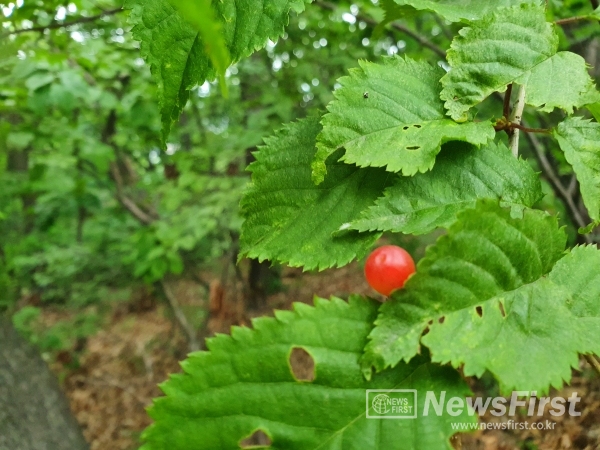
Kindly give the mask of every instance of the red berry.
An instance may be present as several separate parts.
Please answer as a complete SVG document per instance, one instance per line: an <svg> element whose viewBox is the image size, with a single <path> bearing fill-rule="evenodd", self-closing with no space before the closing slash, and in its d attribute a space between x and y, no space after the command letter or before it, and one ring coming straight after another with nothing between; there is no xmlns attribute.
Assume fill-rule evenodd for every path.
<svg viewBox="0 0 600 450"><path fill-rule="evenodd" d="M387 245L378 248L372 252L366 260L365 269L365 275L368 283L373 289L382 294L388 296L395 290L403 287L406 281L416 270L414 261L408 252L397 246Z"/></svg>

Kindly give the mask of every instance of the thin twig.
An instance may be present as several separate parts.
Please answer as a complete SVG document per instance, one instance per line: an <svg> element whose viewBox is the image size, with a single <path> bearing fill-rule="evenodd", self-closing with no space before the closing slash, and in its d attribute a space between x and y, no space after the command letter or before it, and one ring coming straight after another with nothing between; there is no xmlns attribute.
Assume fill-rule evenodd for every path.
<svg viewBox="0 0 600 450"><path fill-rule="evenodd" d="M600 375L600 363L594 356L594 355L589 354L584 355L584 356L586 360L595 371Z"/></svg>
<svg viewBox="0 0 600 450"><path fill-rule="evenodd" d="M552 130L544 128L532 128L528 127L515 123L511 123L509 128L512 128L527 132L536 133L542 133L547 134L551 133Z"/></svg>
<svg viewBox="0 0 600 450"><path fill-rule="evenodd" d="M510 139L510 148L514 156L518 158L519 150L519 142L520 132L518 126L521 124L522 116L525 104L525 94L526 94L524 85L519 85L518 97L513 109L510 120L514 127Z"/></svg>
<svg viewBox="0 0 600 450"><path fill-rule="evenodd" d="M96 15L87 17L81 17L72 21L63 23L59 22L54 22L49 25L29 28L20 29L5 33L0 36L4 37L29 32L43 32L47 30L58 29L74 25L86 23L93 22L101 18L114 15L124 11L121 7L110 10L108 10Z"/></svg>
<svg viewBox="0 0 600 450"><path fill-rule="evenodd" d="M392 22L391 27L409 36L423 46L431 50L437 54L440 58L446 59L446 52L428 40L407 27L397 22Z"/></svg>
<svg viewBox="0 0 600 450"><path fill-rule="evenodd" d="M448 40L451 41L454 39L454 35L446 25L441 17L436 14L434 17L435 17L436 22Z"/></svg>
<svg viewBox="0 0 600 450"><path fill-rule="evenodd" d="M132 200L124 194L122 178L118 167L116 163L112 162L110 164L110 172L112 177L115 182L116 192L116 198L122 205L126 209L132 214L134 218L144 225L149 225L155 221L155 219L145 212Z"/></svg>
<svg viewBox="0 0 600 450"><path fill-rule="evenodd" d="M566 190L568 194L572 197L577 193L578 184L577 181L577 175L573 174L570 181L569 185Z"/></svg>
<svg viewBox="0 0 600 450"><path fill-rule="evenodd" d="M596 20L595 18L587 16L575 16L577 17L573 17L562 19L556 20L554 23L561 26L585 20Z"/></svg>
<svg viewBox="0 0 600 450"><path fill-rule="evenodd" d="M507 119L509 118L510 112L510 103L512 92L513 85L512 83L507 86L507 87L504 98L503 111L503 117Z"/></svg>
<svg viewBox="0 0 600 450"><path fill-rule="evenodd" d="M179 306L177 301L168 284L164 280L160 280L160 284L165 295L173 311L175 318L184 332L187 336L189 349L191 351L196 351L200 349L196 331L188 321L185 315Z"/></svg>
<svg viewBox="0 0 600 450"><path fill-rule="evenodd" d="M549 134L552 130L544 128L533 128L527 127L516 123L508 122L506 118L501 118L503 119L498 120L494 126L495 132L502 131L506 131L509 136L512 136L514 129L518 130L533 133L538 133Z"/></svg>
<svg viewBox="0 0 600 450"><path fill-rule="evenodd" d="M442 49L427 39L416 32L397 22L393 22L391 25L392 28L409 36L423 46L429 49L445 60L446 57L446 52ZM356 15L356 20L364 22L371 26L377 26L378 22L367 15L361 14ZM330 11L334 11L338 8L335 4L325 1L316 1L314 4L322 8Z"/></svg>
<svg viewBox="0 0 600 450"><path fill-rule="evenodd" d="M157 214L153 214L150 212L146 212L134 201L125 195L123 179L117 163L113 161L110 163L109 170L111 176L114 181L116 189L115 197L120 202L122 206L132 214L134 218L144 225L149 225L159 218ZM113 139L116 133L117 117L116 110L112 109L109 114L104 128L102 132L101 139L103 143L112 147L116 158L118 159L119 155Z"/></svg>

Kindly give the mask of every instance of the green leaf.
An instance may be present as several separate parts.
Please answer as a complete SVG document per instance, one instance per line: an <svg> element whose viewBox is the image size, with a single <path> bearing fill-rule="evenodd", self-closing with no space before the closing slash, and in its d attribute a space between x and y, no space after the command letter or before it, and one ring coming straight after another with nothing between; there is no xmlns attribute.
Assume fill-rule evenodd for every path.
<svg viewBox="0 0 600 450"><path fill-rule="evenodd" d="M461 31L459 36L454 40L448 54L448 59L451 69L441 80L443 87L441 95L450 116L456 120L464 120L470 108L479 103L495 91L503 92L508 84L515 82L525 86L526 102L533 106L542 106L544 111L552 111L556 106L572 114L573 108L598 100L598 95L582 58L569 52L557 53L558 39L554 25L546 22L544 6L522 5L516 7L498 10Z"/></svg>
<svg viewBox="0 0 600 450"><path fill-rule="evenodd" d="M143 450L165 449L178 450L227 450L240 448L239 442L261 429L271 439L270 449L292 450L309 449L334 450L452 450L448 440L454 433L452 422L475 422L464 413L456 417L421 414L427 391L446 391L448 396L464 397L470 391L454 370L429 364L423 356L376 376L369 383L362 377L358 360L377 311L378 302L353 296L349 301L315 299L315 308L297 302L293 311L277 311L274 317L253 320L253 329L234 327L231 336L220 335L208 341L209 352L194 352L182 365L184 373L173 375L161 387L167 396L155 400L149 412L155 422L143 434ZM366 418L366 389L417 389L418 418L410 420L375 420ZM297 381L291 371L289 359L294 348L304 349L313 359L315 377L313 381Z"/></svg>
<svg viewBox="0 0 600 450"><path fill-rule="evenodd" d="M586 109L588 109L597 122L600 122L600 102L590 104L586 105Z"/></svg>
<svg viewBox="0 0 600 450"><path fill-rule="evenodd" d="M551 272L549 277L551 281L560 286L565 286L570 294L570 301L567 302L567 306L572 314L578 318L575 330L583 342L583 346L577 350L581 353L592 353L600 356L600 304L598 300L600 296L600 276L598 272L600 265L600 251L594 245L573 248L571 253L559 261Z"/></svg>
<svg viewBox="0 0 600 450"><path fill-rule="evenodd" d="M6 145L8 149L21 151L24 150L31 145L35 138L35 134L28 132L14 131L16 132L10 132L6 137Z"/></svg>
<svg viewBox="0 0 600 450"><path fill-rule="evenodd" d="M412 177L398 177L394 185L385 191L385 196L379 199L376 204L363 213L361 218L352 223L352 228L361 231L389 231L410 234L425 234L438 227L447 227L454 222L458 212L466 208L474 207L478 199L485 198L501 200L505 202L530 207L542 197L541 184L538 176L527 162L516 159L505 145L491 143L478 150L467 144L454 142L445 145L432 171Z"/></svg>
<svg viewBox="0 0 600 450"><path fill-rule="evenodd" d="M480 315L474 307L447 314L443 322L435 321L421 341L431 350L433 360L443 363L449 362L455 366L464 365L463 369L466 376L481 376L486 369L492 372L500 382L504 392L519 390L537 391L538 395L548 392L549 385L558 388L571 379L571 368L578 368L579 360L578 353L600 353L600 310L597 299L600 295L600 277L597 270L600 265L600 251L593 246L577 248L558 262L547 278L543 278L510 292L502 294L479 305Z"/></svg>
<svg viewBox="0 0 600 450"><path fill-rule="evenodd" d="M200 38L204 44L206 53L209 57L220 79L221 86L224 94L227 92L227 86L225 80L225 73L231 62L229 54L222 31L221 23L217 21L212 7L211 0L197 0L193 1L169 0L172 6L176 8L181 16L187 19L199 33Z"/></svg>
<svg viewBox="0 0 600 450"><path fill-rule="evenodd" d="M390 23L400 19L405 19L410 18L415 15L415 9L409 6L401 6L394 0L381 0L379 4L384 13L384 20L379 23L374 30L372 35L372 39L378 39L382 36L386 26Z"/></svg>
<svg viewBox="0 0 600 450"><path fill-rule="evenodd" d="M315 186L311 179L311 163L314 158L316 137L321 130L318 116L293 123L272 137L265 140L266 146L255 154L257 161L250 166L252 173L252 185L241 201L241 210L245 221L242 228L241 241L241 254L252 258L267 259L295 266L302 266L309 270L345 265L357 257L363 256L380 235L380 233L360 233L350 230L339 234L340 228L348 228L350 222L377 199L388 185L388 174L380 169L360 169L355 166L336 163L334 157L328 165L329 174L321 185Z"/></svg>
<svg viewBox="0 0 600 450"><path fill-rule="evenodd" d="M470 122L459 124L445 117L443 104L439 98L440 88L439 79L444 73L443 69L429 64L399 57L384 58L382 65L360 60L360 68L351 69L349 75L338 80L342 87L334 92L336 99L328 107L329 113L323 117L323 130L318 139L318 152L313 165L315 181L321 182L325 173L325 160L339 148L344 147L346 152L341 160L360 166L385 167L387 171L400 172L408 176L431 169L443 143L452 140L464 140L476 145L484 144L495 135L491 122Z"/></svg>
<svg viewBox="0 0 600 450"><path fill-rule="evenodd" d="M363 359L363 367L368 377L373 365L378 371L396 364L401 360L409 361L418 351L422 334L430 322L452 312L478 305L485 301L533 282L549 272L554 264L561 256L565 247L566 235L563 229L559 229L557 219L542 211L525 209L522 218L513 218L509 209L500 208L495 201L483 200L478 203L477 208L465 210L458 215L458 220L450 228L447 235L441 237L434 246L428 248L425 257L418 264L416 274L407 281L405 288L394 295L392 300L382 306Z"/></svg>
<svg viewBox="0 0 600 450"><path fill-rule="evenodd" d="M564 109L567 113L572 114L574 107L578 108L589 103L600 101L600 94L588 72L585 60L579 55L569 52L560 52L543 62L521 77L517 82L524 85L526 89L526 103L535 107L539 107L541 111L551 112L556 108Z"/></svg>
<svg viewBox="0 0 600 450"><path fill-rule="evenodd" d="M130 22L134 25L133 30L134 37L141 42L141 53L150 66L159 87L159 96L163 126L163 143L166 142L172 125L178 118L189 97L189 89L208 80L212 80L217 73L211 55L222 65L224 61L223 50L209 27L201 36L193 25L181 16L168 0L125 0L125 7L131 9ZM284 28L288 23L290 9L299 12L304 10L306 0L250 0L240 3L233 0L213 1L213 6L216 18L221 22L222 33L229 55L230 62L234 63L265 46L269 39L274 41L284 34ZM200 24L197 13L190 17L196 25ZM202 17L202 23L210 21L210 17ZM208 43L203 39L205 34L211 37Z"/></svg>
<svg viewBox="0 0 600 450"><path fill-rule="evenodd" d="M567 160L573 167L580 185L581 194L590 216L596 222L600 221L600 124L578 117L570 117L558 125L554 133Z"/></svg>
<svg viewBox="0 0 600 450"><path fill-rule="evenodd" d="M518 5L525 3L532 3L532 0L497 0L492 2L477 0L462 0L458 2L455 0L393 0L398 5L407 5L418 10L423 10L435 12L447 20L453 22L468 21L472 21L480 19L486 15L500 8Z"/></svg>
<svg viewBox="0 0 600 450"><path fill-rule="evenodd" d="M44 71L37 71L31 75L25 82L25 86L31 91L35 91L54 82L55 80L55 75Z"/></svg>

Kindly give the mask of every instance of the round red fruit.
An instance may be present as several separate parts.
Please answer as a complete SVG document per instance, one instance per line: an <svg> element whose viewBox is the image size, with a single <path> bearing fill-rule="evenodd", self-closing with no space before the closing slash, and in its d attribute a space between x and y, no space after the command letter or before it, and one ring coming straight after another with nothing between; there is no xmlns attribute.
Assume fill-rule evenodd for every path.
<svg viewBox="0 0 600 450"><path fill-rule="evenodd" d="M365 275L368 283L374 290L388 297L395 290L402 288L407 280L416 270L414 261L407 251L397 246L387 245L378 248L372 252L366 260L365 269Z"/></svg>

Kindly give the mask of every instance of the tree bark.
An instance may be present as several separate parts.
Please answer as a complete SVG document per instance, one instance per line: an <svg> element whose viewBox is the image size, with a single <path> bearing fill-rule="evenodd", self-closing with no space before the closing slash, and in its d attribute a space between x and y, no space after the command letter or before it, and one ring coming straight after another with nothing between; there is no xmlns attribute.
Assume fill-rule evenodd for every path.
<svg viewBox="0 0 600 450"><path fill-rule="evenodd" d="M21 337L5 318L0 317L0 450L83 450L89 448L61 390L56 379L35 349Z"/></svg>
<svg viewBox="0 0 600 450"><path fill-rule="evenodd" d="M272 286L278 283L280 279L280 275L277 270L270 266L272 265L267 261L260 262L256 259L250 259L250 268L248 278L248 285L249 289L247 301L247 309L254 311L258 311L265 307L267 303L267 298L270 293Z"/></svg>

